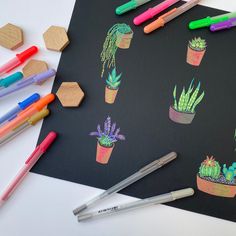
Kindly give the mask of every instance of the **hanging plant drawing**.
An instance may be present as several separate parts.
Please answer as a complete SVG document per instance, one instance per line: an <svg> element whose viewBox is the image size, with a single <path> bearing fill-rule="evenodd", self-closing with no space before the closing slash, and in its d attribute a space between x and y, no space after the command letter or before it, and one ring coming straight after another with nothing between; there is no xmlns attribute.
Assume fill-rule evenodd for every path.
<svg viewBox="0 0 236 236"><path fill-rule="evenodd" d="M114 25L108 30L107 35L105 41L103 45L103 49L100 55L102 64L102 69L101 76L102 78L106 67L108 68L117 66L116 65L116 61L115 57L117 49L118 48L124 49L128 49L130 47L131 41L133 37L133 32L129 25L128 25L124 23L118 23Z"/></svg>
<svg viewBox="0 0 236 236"><path fill-rule="evenodd" d="M195 38L190 41L189 41L188 45L187 56L187 63L192 65L194 66L198 66L200 65L204 55L205 54L207 45L205 40L198 37L199 38Z"/></svg>
<svg viewBox="0 0 236 236"><path fill-rule="evenodd" d="M114 68L111 73L110 72L106 81L105 94L105 102L109 104L113 104L115 101L119 88L121 82L121 78L122 74L117 75L116 72L116 68Z"/></svg>
<svg viewBox="0 0 236 236"><path fill-rule="evenodd" d="M96 161L101 164L106 164L108 163L113 150L116 142L120 140L125 140L125 136L121 134L120 133L120 128L116 128L116 123L112 123L110 117L108 116L104 123L104 130L102 131L101 127L98 123L97 130L98 131L92 132L89 134L92 136L97 136L97 146Z"/></svg>
<svg viewBox="0 0 236 236"><path fill-rule="evenodd" d="M194 79L193 79L187 91L186 91L184 86L183 89L178 101L177 100L177 86L174 87L173 95L174 103L174 104L170 106L169 111L169 118L173 121L177 123L184 124L191 124L194 118L196 113L195 110L196 108L202 100L205 94L203 90L200 96L198 96L200 89L201 83L199 82L195 90L194 89Z"/></svg>

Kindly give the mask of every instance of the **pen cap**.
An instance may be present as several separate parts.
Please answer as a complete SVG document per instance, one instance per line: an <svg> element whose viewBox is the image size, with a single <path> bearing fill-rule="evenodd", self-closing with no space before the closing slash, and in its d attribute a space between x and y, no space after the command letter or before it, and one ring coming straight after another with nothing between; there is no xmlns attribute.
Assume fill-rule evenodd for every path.
<svg viewBox="0 0 236 236"><path fill-rule="evenodd" d="M44 97L40 99L40 100L33 104L31 105L33 106L39 111L41 110L55 99L55 95L53 94L49 94Z"/></svg>
<svg viewBox="0 0 236 236"><path fill-rule="evenodd" d="M42 141L43 142L39 145L41 149L43 152L47 152L46 151L52 143L53 143L57 136L57 133L56 133L52 131L47 135L47 137Z"/></svg>
<svg viewBox="0 0 236 236"><path fill-rule="evenodd" d="M53 69L48 69L47 71L40 73L34 76L34 79L35 83L39 84L51 77L53 77L56 73L57 72Z"/></svg>
<svg viewBox="0 0 236 236"><path fill-rule="evenodd" d="M131 10L135 9L138 5L135 0L132 0L116 8L116 14L119 15L120 15Z"/></svg>
<svg viewBox="0 0 236 236"><path fill-rule="evenodd" d="M38 112L34 115L28 119L28 123L32 125L35 125L36 123L44 118L49 115L50 112L49 109L46 108L44 109L39 112Z"/></svg>
<svg viewBox="0 0 236 236"><path fill-rule="evenodd" d="M23 74L21 72L17 72L7 77L2 79L1 81L0 79L0 85L1 87L5 87L5 88L9 86L14 83L23 78Z"/></svg>
<svg viewBox="0 0 236 236"><path fill-rule="evenodd" d="M171 192L171 194L174 200L179 199L186 197L191 196L194 194L194 190L191 188L187 188L185 189L179 190Z"/></svg>
<svg viewBox="0 0 236 236"><path fill-rule="evenodd" d="M22 52L18 54L16 54L16 56L19 60L19 61L23 62L27 59L33 55L38 52L38 48L35 46L33 46L29 48Z"/></svg>
<svg viewBox="0 0 236 236"><path fill-rule="evenodd" d="M193 21L189 23L189 29L196 29L210 26L211 24L211 18L209 17L207 17L202 19L194 21Z"/></svg>
<svg viewBox="0 0 236 236"><path fill-rule="evenodd" d="M27 98L23 101L18 103L18 104L21 109L22 110L23 110L32 104L40 99L40 95L38 93L34 93L34 94Z"/></svg>

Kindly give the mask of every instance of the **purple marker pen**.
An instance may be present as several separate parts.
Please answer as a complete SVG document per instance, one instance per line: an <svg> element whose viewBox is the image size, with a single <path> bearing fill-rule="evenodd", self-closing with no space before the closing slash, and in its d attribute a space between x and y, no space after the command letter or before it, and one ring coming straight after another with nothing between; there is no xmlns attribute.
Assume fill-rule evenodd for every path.
<svg viewBox="0 0 236 236"><path fill-rule="evenodd" d="M210 26L210 30L213 32L222 30L227 29L229 29L236 26L236 18L232 18L230 19L219 23L213 24Z"/></svg>

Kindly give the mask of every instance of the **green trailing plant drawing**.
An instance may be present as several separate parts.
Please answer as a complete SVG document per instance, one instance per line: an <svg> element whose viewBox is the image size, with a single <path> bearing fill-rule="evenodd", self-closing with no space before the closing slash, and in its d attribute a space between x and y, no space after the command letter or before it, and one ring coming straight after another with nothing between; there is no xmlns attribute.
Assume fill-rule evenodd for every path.
<svg viewBox="0 0 236 236"><path fill-rule="evenodd" d="M184 86L178 101L177 102L177 95L176 89L177 91L177 87L176 85L173 92L174 104L173 106L175 110L180 112L195 113L195 110L197 106L202 100L205 94L204 91L202 92L200 96L198 96L200 89L201 83L199 82L195 90L194 89L194 84L193 86L194 80L195 79L193 79L187 91L186 91Z"/></svg>
<svg viewBox="0 0 236 236"><path fill-rule="evenodd" d="M119 88L121 82L121 78L122 74L121 72L118 76L116 73L116 68L114 68L110 74L109 72L108 79L106 81L107 86L110 88L115 90Z"/></svg>
<svg viewBox="0 0 236 236"><path fill-rule="evenodd" d="M116 65L116 60L115 58L116 52L120 42L121 42L122 38L125 34L130 34L130 40L131 40L133 34L131 34L132 30L127 24L123 23L118 23L114 25L108 30L107 35L105 41L103 45L103 49L100 56L101 57L102 67L101 77L103 77L105 67L109 68L111 67L115 67ZM127 42L128 46L126 48L130 47L129 46L130 41L128 41Z"/></svg>
<svg viewBox="0 0 236 236"><path fill-rule="evenodd" d="M198 51L202 51L206 49L207 45L205 40L200 37L196 37L198 38L195 37L195 38L191 40L190 42L189 40L189 45L193 50Z"/></svg>

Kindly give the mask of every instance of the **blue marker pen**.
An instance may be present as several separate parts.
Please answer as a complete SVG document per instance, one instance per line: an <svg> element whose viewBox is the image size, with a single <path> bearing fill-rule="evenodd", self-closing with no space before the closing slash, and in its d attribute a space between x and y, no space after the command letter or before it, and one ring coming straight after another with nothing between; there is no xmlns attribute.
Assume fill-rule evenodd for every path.
<svg viewBox="0 0 236 236"><path fill-rule="evenodd" d="M23 101L18 103L18 105L12 109L0 118L0 125L11 120L15 118L17 114L23 110L24 110L32 104L40 99L40 95L38 93L34 93L34 94L27 98Z"/></svg>
<svg viewBox="0 0 236 236"><path fill-rule="evenodd" d="M6 88L16 82L22 79L23 78L23 74L21 72L17 72L7 77L0 80L0 89L5 88Z"/></svg>

